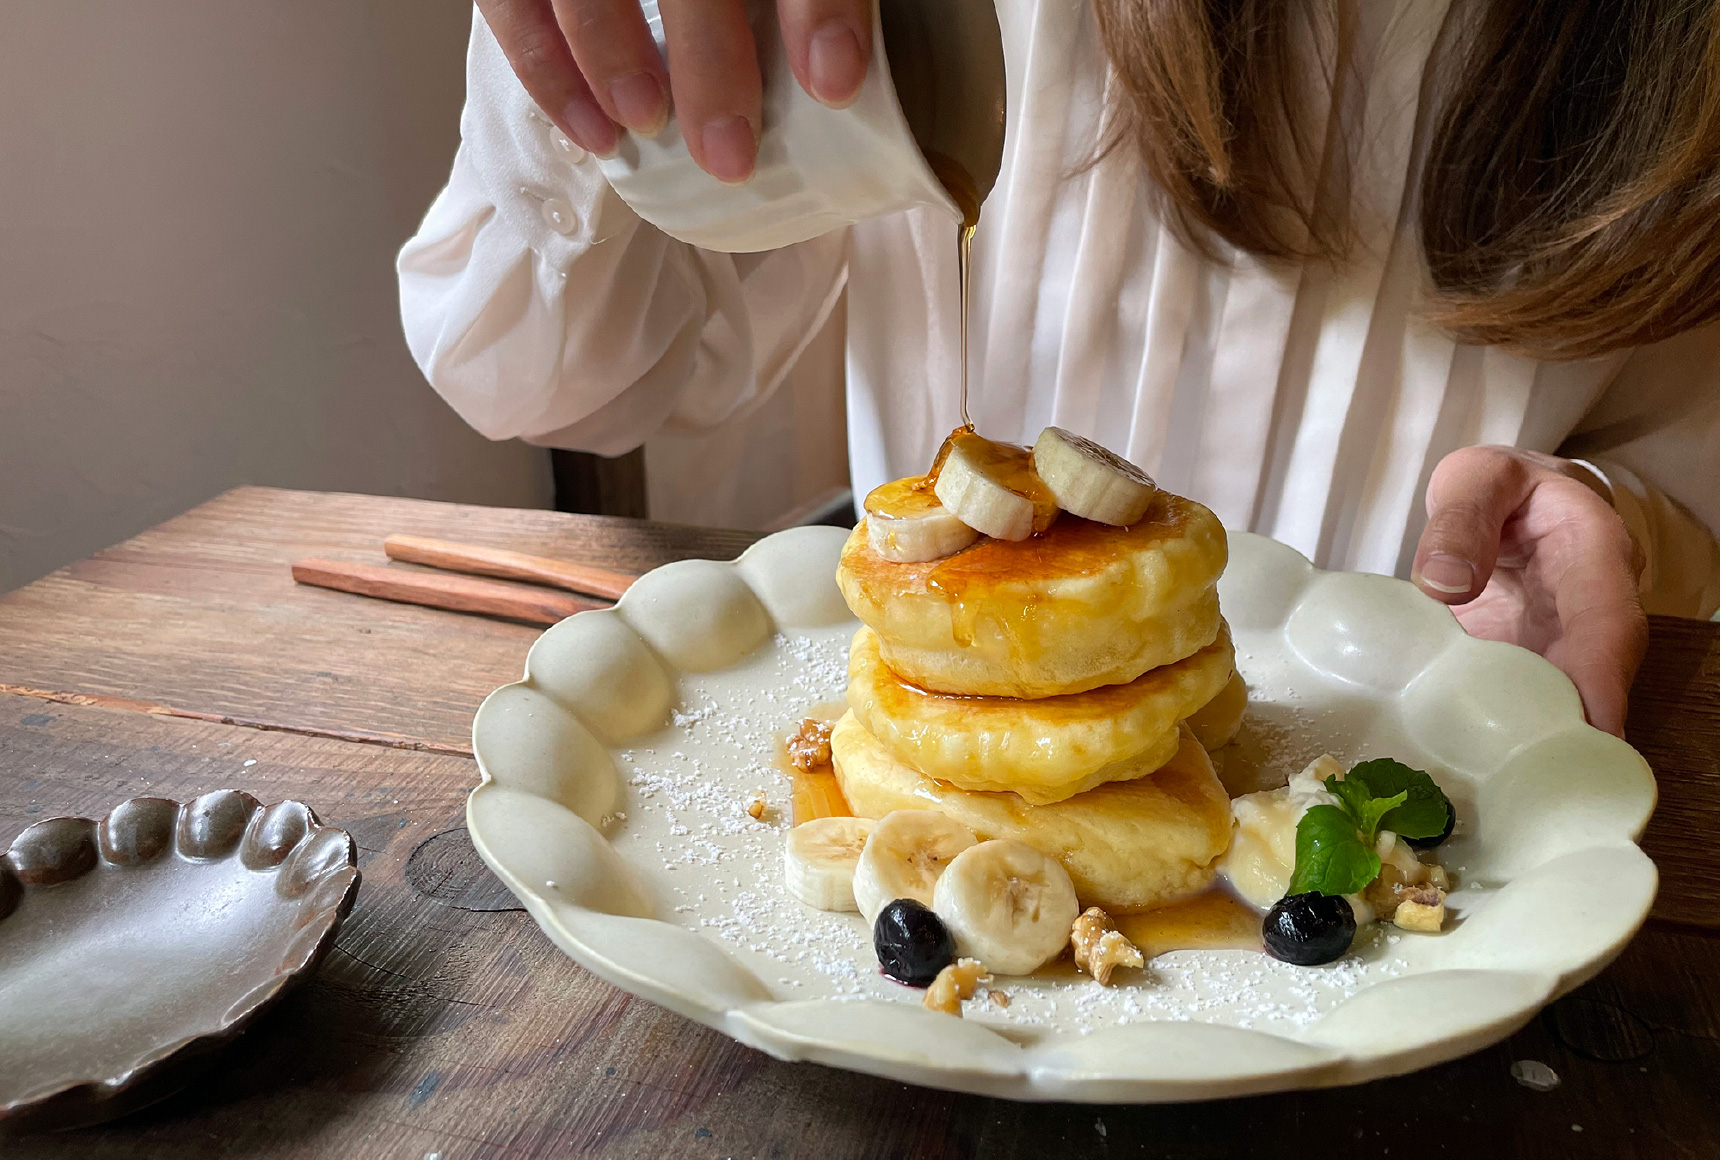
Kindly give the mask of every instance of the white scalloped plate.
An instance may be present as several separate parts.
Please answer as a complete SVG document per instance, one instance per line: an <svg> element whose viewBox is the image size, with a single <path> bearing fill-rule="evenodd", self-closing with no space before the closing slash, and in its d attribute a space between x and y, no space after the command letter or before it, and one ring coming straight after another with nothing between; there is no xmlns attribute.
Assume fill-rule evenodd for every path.
<svg viewBox="0 0 1720 1160"><path fill-rule="evenodd" d="M789 810L786 780L773 766L774 741L812 706L842 698L852 621L833 580L844 531L803 527L764 538L734 563L680 561L643 576L614 609L581 613L546 631L529 653L525 679L493 692L474 719L474 747L483 778L467 807L475 847L559 948L605 980L783 1059L814 1061L926 1085L1014 1098L1123 1102L1187 1100L1364 1081L1452 1059L1508 1036L1547 1002L1592 976L1617 954L1645 918L1655 892L1656 869L1634 843L1655 804L1655 780L1631 747L1584 724L1575 689L1552 665L1522 649L1468 638L1448 612L1400 580L1320 571L1287 546L1236 532L1220 593L1251 693L1244 748L1280 775L1326 750L1347 761L1386 754L1430 770L1455 799L1463 825L1441 853L1464 885L1451 899L1456 928L1435 936L1374 929L1338 964L1298 969L1247 951L1174 951L1110 989L1079 976L1003 980L1012 1005L971 1004L963 1021L921 1009L919 995L880 976L862 920L801 907L782 889L781 844ZM772 809L755 822L743 807L761 789Z"/></svg>

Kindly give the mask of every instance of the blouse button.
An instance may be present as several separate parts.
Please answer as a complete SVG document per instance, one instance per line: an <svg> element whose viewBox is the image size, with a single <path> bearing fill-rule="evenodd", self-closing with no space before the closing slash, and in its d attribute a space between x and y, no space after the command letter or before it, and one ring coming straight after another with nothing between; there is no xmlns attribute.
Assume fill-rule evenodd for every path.
<svg viewBox="0 0 1720 1160"><path fill-rule="evenodd" d="M577 145L560 130L552 130L551 139L556 150L562 154L571 162L576 164L585 160L588 155L586 150Z"/></svg>
<svg viewBox="0 0 1720 1160"><path fill-rule="evenodd" d="M541 206L541 212L544 220L551 228L562 234L570 234L577 230L579 223L571 206L564 200L557 198L551 198L544 201Z"/></svg>

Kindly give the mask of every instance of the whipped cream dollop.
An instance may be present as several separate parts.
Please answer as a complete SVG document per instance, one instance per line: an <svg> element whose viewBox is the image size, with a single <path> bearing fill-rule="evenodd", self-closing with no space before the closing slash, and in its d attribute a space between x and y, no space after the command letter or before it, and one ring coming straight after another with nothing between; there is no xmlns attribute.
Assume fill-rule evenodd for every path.
<svg viewBox="0 0 1720 1160"><path fill-rule="evenodd" d="M1286 894L1295 868L1297 827L1303 815L1315 805L1338 804L1335 796L1323 784L1328 777L1344 780L1345 770L1330 754L1318 757L1280 788L1243 795L1232 800L1233 830L1231 845L1220 863L1219 872L1237 894L1254 907L1265 911ZM1414 863L1415 853L1392 832L1380 832L1378 850L1383 862L1394 862L1405 858ZM1359 925L1374 921L1374 909L1362 894L1346 895Z"/></svg>

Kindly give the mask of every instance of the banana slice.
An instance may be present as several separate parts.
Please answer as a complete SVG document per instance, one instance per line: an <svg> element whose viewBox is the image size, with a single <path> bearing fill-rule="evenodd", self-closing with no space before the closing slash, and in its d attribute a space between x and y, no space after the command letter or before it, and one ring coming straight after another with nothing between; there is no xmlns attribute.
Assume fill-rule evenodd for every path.
<svg viewBox="0 0 1720 1160"><path fill-rule="evenodd" d="M951 860L978 841L971 830L935 811L911 809L891 812L875 823L856 864L852 880L852 891L858 910L870 925L884 906L893 900L907 898L931 906L935 884Z"/></svg>
<svg viewBox="0 0 1720 1160"><path fill-rule="evenodd" d="M981 959L996 974L1027 975L1060 954L1070 941L1072 926L1080 911L1074 886L1062 865L1026 844L1010 840L993 840L974 845L954 857L937 881L931 906L953 934L959 955Z"/></svg>
<svg viewBox="0 0 1720 1160"><path fill-rule="evenodd" d="M1047 427L1039 435L1032 452L1033 466L1061 508L1084 519L1115 526L1130 526L1143 517L1157 490L1155 482L1139 468L1091 440L1057 427Z"/></svg>
<svg viewBox="0 0 1720 1160"><path fill-rule="evenodd" d="M857 909L853 887L855 867L874 824L864 818L821 817L798 825L788 832L785 844L785 880L789 892L803 903L825 911L853 911Z"/></svg>
<svg viewBox="0 0 1720 1160"><path fill-rule="evenodd" d="M1059 513L1055 497L1034 472L1032 454L1025 448L984 439L971 431L959 430L947 440L935 478L933 493L943 506L971 528L998 539L1020 541L1050 526Z"/></svg>
<svg viewBox="0 0 1720 1160"><path fill-rule="evenodd" d="M976 541L980 533L963 522L941 504L934 493L928 476L902 478L882 485L868 495L864 503L869 547L885 560L901 563L916 563L938 559L962 550Z"/></svg>

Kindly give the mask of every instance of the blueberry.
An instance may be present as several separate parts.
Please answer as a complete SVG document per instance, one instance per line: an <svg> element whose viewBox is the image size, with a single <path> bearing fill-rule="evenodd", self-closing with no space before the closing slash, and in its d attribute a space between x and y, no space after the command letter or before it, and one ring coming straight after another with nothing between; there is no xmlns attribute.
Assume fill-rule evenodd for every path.
<svg viewBox="0 0 1720 1160"><path fill-rule="evenodd" d="M1309 892L1284 897L1275 904L1266 916L1263 933L1266 951L1277 959L1296 965L1310 966L1328 963L1342 956L1350 948L1356 929L1354 914L1349 902L1341 896Z"/></svg>
<svg viewBox="0 0 1720 1160"><path fill-rule="evenodd" d="M1429 849L1437 846L1444 842L1452 834L1456 819L1455 806L1447 798L1447 821L1442 832L1437 836L1425 838L1405 838L1406 843L1414 849Z"/></svg>
<svg viewBox="0 0 1720 1160"><path fill-rule="evenodd" d="M928 907L913 899L897 899L887 904L880 912L874 924L874 948L884 972L891 977L912 986L927 987L942 969L954 961L955 953L954 939L945 925Z"/></svg>

